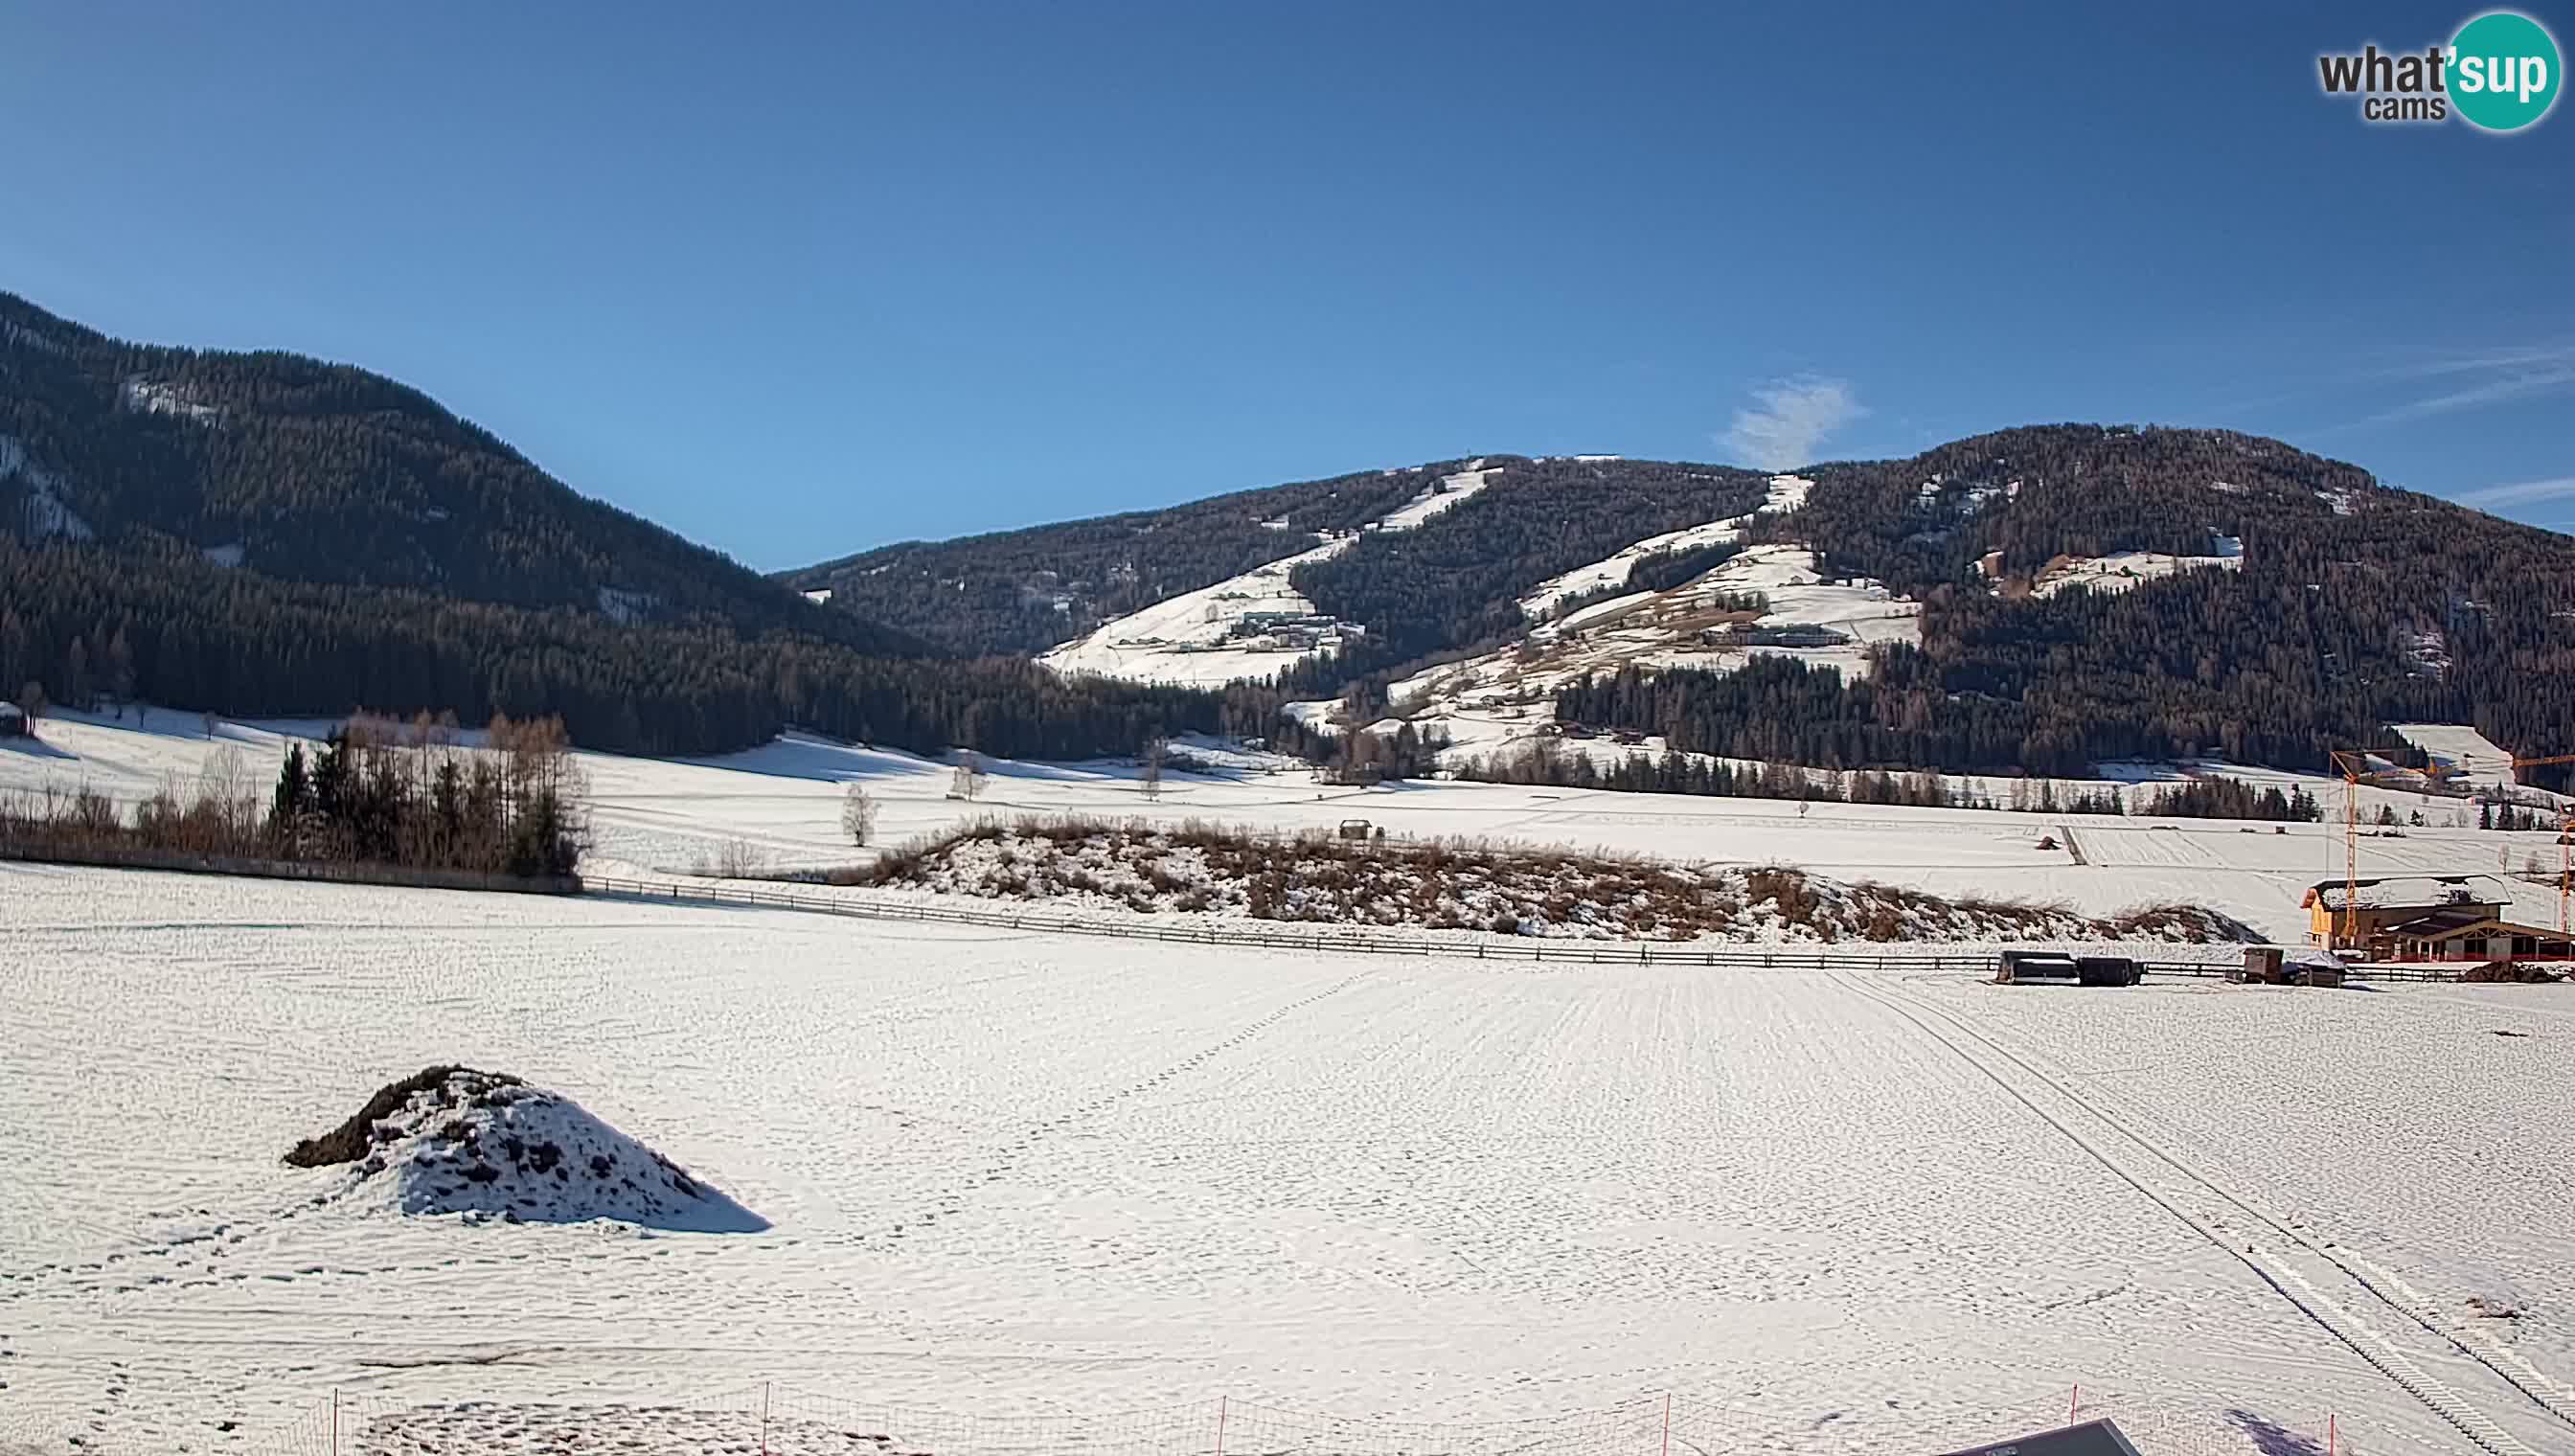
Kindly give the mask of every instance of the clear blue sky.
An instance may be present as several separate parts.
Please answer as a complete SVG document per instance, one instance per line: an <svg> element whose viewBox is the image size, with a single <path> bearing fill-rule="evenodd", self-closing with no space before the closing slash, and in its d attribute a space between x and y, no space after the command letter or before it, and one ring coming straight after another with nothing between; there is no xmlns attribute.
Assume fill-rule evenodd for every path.
<svg viewBox="0 0 2575 1456"><path fill-rule="evenodd" d="M2387 7L1242 5L80 4L0 0L0 286L112 333L159 342L292 349L370 366L427 389L576 486L770 569L869 547L1170 502L1242 487L1493 450L1745 461L1754 450L1879 457L2014 423L2090 420L2221 426L2265 433L2524 520L2575 528L2575 102L2523 135L2374 127L2317 93L2316 52L2443 40L2471 8ZM2575 40L2575 5L2532 11Z"/></svg>

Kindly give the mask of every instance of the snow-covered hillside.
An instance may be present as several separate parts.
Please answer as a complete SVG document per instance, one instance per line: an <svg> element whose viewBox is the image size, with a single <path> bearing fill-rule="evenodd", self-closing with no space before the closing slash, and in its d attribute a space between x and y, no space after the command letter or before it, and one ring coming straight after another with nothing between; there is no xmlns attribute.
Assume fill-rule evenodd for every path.
<svg viewBox="0 0 2575 1456"><path fill-rule="evenodd" d="M1626 668L1731 670L1759 655L1786 658L1860 677L1868 673L1868 650L1877 644L1920 642L1920 605L1866 579L1827 580L1805 547L1766 544L1749 547L1708 573L1671 590L1615 596L1530 628L1521 641L1488 653L1424 671L1391 686L1388 699L1422 727L1443 729L1460 751L1486 753L1536 733L1553 720L1553 693L1569 682Z"/></svg>
<svg viewBox="0 0 2575 1456"><path fill-rule="evenodd" d="M2515 783L2512 753L2465 725L2397 724L2390 728L2429 756L2434 767L2458 781L2482 788L2501 788Z"/></svg>
<svg viewBox="0 0 2575 1456"><path fill-rule="evenodd" d="M1652 556L1738 542L1755 516L1793 511L1804 504L1812 483L1793 476L1772 477L1769 494L1763 505L1750 515L1723 519L1654 536L1635 543L1601 561L1549 579L1518 602L1522 614L1533 619L1547 618L1564 602L1625 585L1636 563Z"/></svg>
<svg viewBox="0 0 2575 1456"><path fill-rule="evenodd" d="M1364 633L1363 625L1343 623L1322 614L1290 585L1289 574L1299 566L1331 559L1350 549L1362 532L1325 539L1312 548L1107 623L1082 639L1043 655L1040 661L1062 673L1095 675L1131 681L1209 687L1267 677L1312 657L1334 653L1346 638ZM1410 530L1481 492L1494 473L1477 465L1436 480L1403 506L1363 528L1362 533Z"/></svg>

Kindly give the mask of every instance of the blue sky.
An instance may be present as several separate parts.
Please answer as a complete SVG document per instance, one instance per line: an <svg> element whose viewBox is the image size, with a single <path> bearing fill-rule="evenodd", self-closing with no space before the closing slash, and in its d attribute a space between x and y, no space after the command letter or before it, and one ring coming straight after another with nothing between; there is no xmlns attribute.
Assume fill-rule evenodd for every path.
<svg viewBox="0 0 2575 1456"><path fill-rule="evenodd" d="M2370 126L2317 92L2318 51L2429 45L2473 12L2427 7L1778 6L1081 5L66 5L0 0L0 286L112 333L164 343L297 349L395 374L498 432L570 483L770 569L878 545L1134 508L1292 479L1483 452L1596 452L1754 464L1903 454L1982 429L2061 419L2211 425L2264 433L2523 520L2575 529L2575 104L2523 135ZM2575 6L2531 10L2575 38Z"/></svg>

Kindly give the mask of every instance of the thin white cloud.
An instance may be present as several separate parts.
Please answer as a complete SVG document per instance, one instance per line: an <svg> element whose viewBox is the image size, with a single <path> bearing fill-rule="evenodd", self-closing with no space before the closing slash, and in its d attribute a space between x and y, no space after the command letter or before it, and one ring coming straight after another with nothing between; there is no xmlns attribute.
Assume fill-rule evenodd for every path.
<svg viewBox="0 0 2575 1456"><path fill-rule="evenodd" d="M2417 421L2458 412L2575 392L2575 343L2559 343L2501 346L2478 351L2428 354L2381 369L2367 377L2383 380L2443 381L2449 388L2311 433L2321 435Z"/></svg>
<svg viewBox="0 0 2575 1456"><path fill-rule="evenodd" d="M2575 388L2575 365L2562 365L2492 379L2461 389L2408 403L2354 423L2361 425L2387 424L2420 419L2461 410L2562 393Z"/></svg>
<svg viewBox="0 0 2575 1456"><path fill-rule="evenodd" d="M1802 376L1775 382L1753 391L1754 405L1736 410L1728 430L1716 439L1731 459L1761 470L1784 470L1815 462L1820 444L1844 426L1869 413L1856 399L1847 380Z"/></svg>
<svg viewBox="0 0 2575 1456"><path fill-rule="evenodd" d="M2457 502L2480 510L2493 511L2500 508L2525 507L2538 503L2566 499L2575 499L2575 476L2571 476L2484 488L2463 493L2456 497Z"/></svg>
<svg viewBox="0 0 2575 1456"><path fill-rule="evenodd" d="M2434 354L2372 372L2375 378L2427 378L2450 374L2477 373L2523 368L2545 368L2575 364L2575 341L2526 346L2507 346L2479 351Z"/></svg>

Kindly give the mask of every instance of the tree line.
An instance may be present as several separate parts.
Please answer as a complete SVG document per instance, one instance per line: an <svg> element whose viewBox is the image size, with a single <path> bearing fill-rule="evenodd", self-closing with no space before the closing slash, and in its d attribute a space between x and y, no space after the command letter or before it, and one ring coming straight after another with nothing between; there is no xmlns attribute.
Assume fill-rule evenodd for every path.
<svg viewBox="0 0 2575 1456"><path fill-rule="evenodd" d="M0 797L0 835L38 844L165 849L193 854L492 872L524 877L571 875L579 859L587 822L587 790L561 721L492 720L479 746L463 746L451 718L400 724L360 715L308 753L301 741L290 746L264 801L234 747L210 755L191 793L167 783L127 813L96 790L23 790Z"/></svg>
<svg viewBox="0 0 2575 1456"><path fill-rule="evenodd" d="M461 602L409 591L278 581L171 552L157 557L60 544L30 548L0 536L0 684L39 686L50 699L78 709L128 697L235 717L335 715L368 703L399 713L452 710L466 719L560 717L583 746L628 753L715 753L759 745L790 726L932 755L959 744L1006 756L1069 758L1126 753L1150 736L1268 729L1278 699L1258 689L1211 693L1062 678L1028 661L953 662L870 656L824 640L778 632L750 639L716 624L620 627L594 614Z"/></svg>

